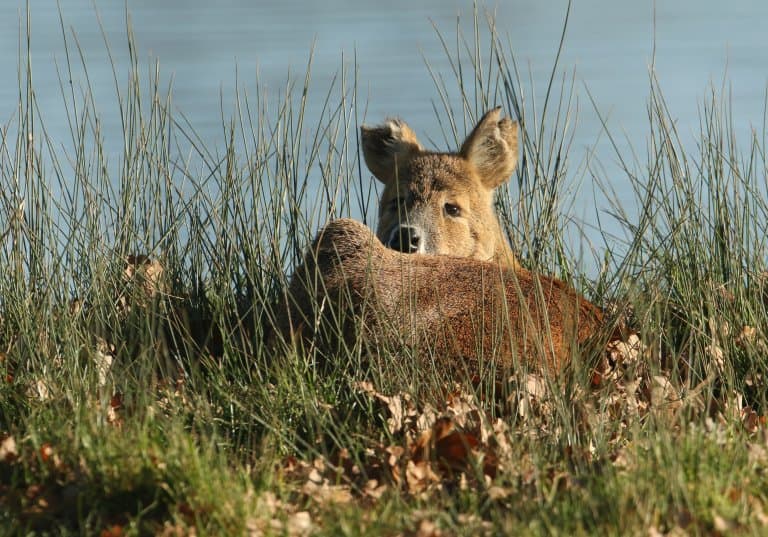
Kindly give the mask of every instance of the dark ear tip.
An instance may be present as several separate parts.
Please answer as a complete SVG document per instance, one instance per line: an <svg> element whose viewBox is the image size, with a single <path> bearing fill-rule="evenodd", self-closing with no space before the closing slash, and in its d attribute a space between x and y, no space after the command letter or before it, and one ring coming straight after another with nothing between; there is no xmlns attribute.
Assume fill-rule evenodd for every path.
<svg viewBox="0 0 768 537"><path fill-rule="evenodd" d="M499 121L504 119L500 117L502 110L502 106L496 106L486 112L480 120L479 123L480 124L486 123L487 121L492 120Z"/></svg>

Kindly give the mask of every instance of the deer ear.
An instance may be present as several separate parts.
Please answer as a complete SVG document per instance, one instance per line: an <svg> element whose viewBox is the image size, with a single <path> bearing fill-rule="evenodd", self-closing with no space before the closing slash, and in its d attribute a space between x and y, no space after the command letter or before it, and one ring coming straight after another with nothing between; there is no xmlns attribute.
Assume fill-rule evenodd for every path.
<svg viewBox="0 0 768 537"><path fill-rule="evenodd" d="M397 175L397 167L405 163L414 155L422 151L422 147L411 128L404 121L397 119L388 119L384 124L373 127L361 126L361 141L364 158L367 166L376 178L385 183L391 182Z"/></svg>
<svg viewBox="0 0 768 537"><path fill-rule="evenodd" d="M509 179L517 164L518 158L518 123L506 117L500 119L501 107L497 107L484 115L464 142L458 154L473 165L477 171L484 185L490 189L495 189Z"/></svg>

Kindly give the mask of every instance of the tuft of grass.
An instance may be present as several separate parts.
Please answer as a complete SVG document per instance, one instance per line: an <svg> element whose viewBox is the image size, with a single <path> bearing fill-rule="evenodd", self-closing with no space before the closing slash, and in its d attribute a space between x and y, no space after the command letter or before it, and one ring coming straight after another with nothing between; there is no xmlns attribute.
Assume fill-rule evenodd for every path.
<svg viewBox="0 0 768 537"><path fill-rule="evenodd" d="M560 379L543 379L521 371L498 397L490 380L478 386L420 366L425 362L404 349L367 366L362 341L329 357L267 345L279 302L308 242L327 219L359 213L370 219L376 203L357 154L358 105L354 69L341 68L316 119L309 122L307 94L314 91L310 60L303 80L288 80L284 96L268 101L260 90L238 89L234 116L223 119L219 144L200 139L185 117L172 109L173 91L156 69L142 77L129 27L127 74L113 68L121 133L103 132L102 114L91 96L83 52L63 28L62 105L67 111L71 140L52 140L36 103L27 27L20 49L18 109L0 131L0 370L0 520L4 534L210 535L389 534L593 534L765 532L766 518L765 381L768 351L765 277L766 181L765 133L754 133L745 149L737 143L726 96L714 94L702 105L699 143L693 152L681 141L657 81L652 76L646 159L618 154L635 199L631 208L614 201L610 213L620 233L601 230L605 243L597 255L604 261L596 280L583 273L570 245L575 223L564 204L573 167L574 79L555 65L542 103L521 74L511 45L476 12L472 36L438 34L452 67L450 82L432 69L446 145L454 146L483 110L500 103L522 120L523 157L515 185L497 198L506 228L526 265L570 280L597 303L621 317L631 335L594 356L581 356ZM78 65L84 68L83 86L65 84ZM610 195L609 179L592 170L594 184Z"/></svg>

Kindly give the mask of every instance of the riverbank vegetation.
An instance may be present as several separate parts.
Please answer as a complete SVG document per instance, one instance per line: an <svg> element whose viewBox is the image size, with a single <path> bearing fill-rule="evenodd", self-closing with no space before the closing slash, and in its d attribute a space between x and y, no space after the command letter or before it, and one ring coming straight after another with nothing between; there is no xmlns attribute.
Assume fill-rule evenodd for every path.
<svg viewBox="0 0 768 537"><path fill-rule="evenodd" d="M504 39L493 32L492 21L473 36L439 34L454 72L435 73L435 107L447 146L454 147L483 111L497 104L522 120L524 156L511 184L498 200L513 245L526 266L565 278L627 327L624 340L580 359L562 376L516 374L498 397L491 383L417 369L406 351L365 370L358 345L318 367L314 356L263 344L289 276L316 231L330 218L361 214L369 225L375 217L375 193L358 155L360 112L353 69L340 72L333 88L314 88L310 76L289 85L282 100L266 103L258 91L238 93L235 114L223 121L221 141L199 140L155 71L145 78L133 51L128 73L115 72L119 110L100 110L86 88L62 91L72 138L52 140L38 111L30 65L21 61L18 112L3 125L0 153L0 520L4 534L177 535L435 535L764 533L768 524L768 438L765 383L768 364L766 250L767 226L765 128L738 144L726 96L713 93L703 106L695 149L684 142L651 72L647 141L632 154L617 153L632 199L622 204L596 166L581 173L613 203L602 215L609 223L590 244L566 202L576 169L584 160L570 143L574 125L573 79L555 68L544 98L536 100ZM107 150L101 118L119 113L118 155ZM324 109L310 122L303 95L326 91ZM75 43L67 42L70 65L81 62ZM583 269L587 256L596 259L594 274Z"/></svg>

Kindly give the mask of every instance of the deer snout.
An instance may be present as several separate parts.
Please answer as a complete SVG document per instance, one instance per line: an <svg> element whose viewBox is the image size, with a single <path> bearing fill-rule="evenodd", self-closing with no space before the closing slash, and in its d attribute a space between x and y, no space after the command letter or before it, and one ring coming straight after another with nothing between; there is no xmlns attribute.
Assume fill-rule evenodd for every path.
<svg viewBox="0 0 768 537"><path fill-rule="evenodd" d="M420 231L416 227L412 226L401 225L397 226L393 229L387 242L387 246L392 249L405 253L416 253L422 250L422 240Z"/></svg>

